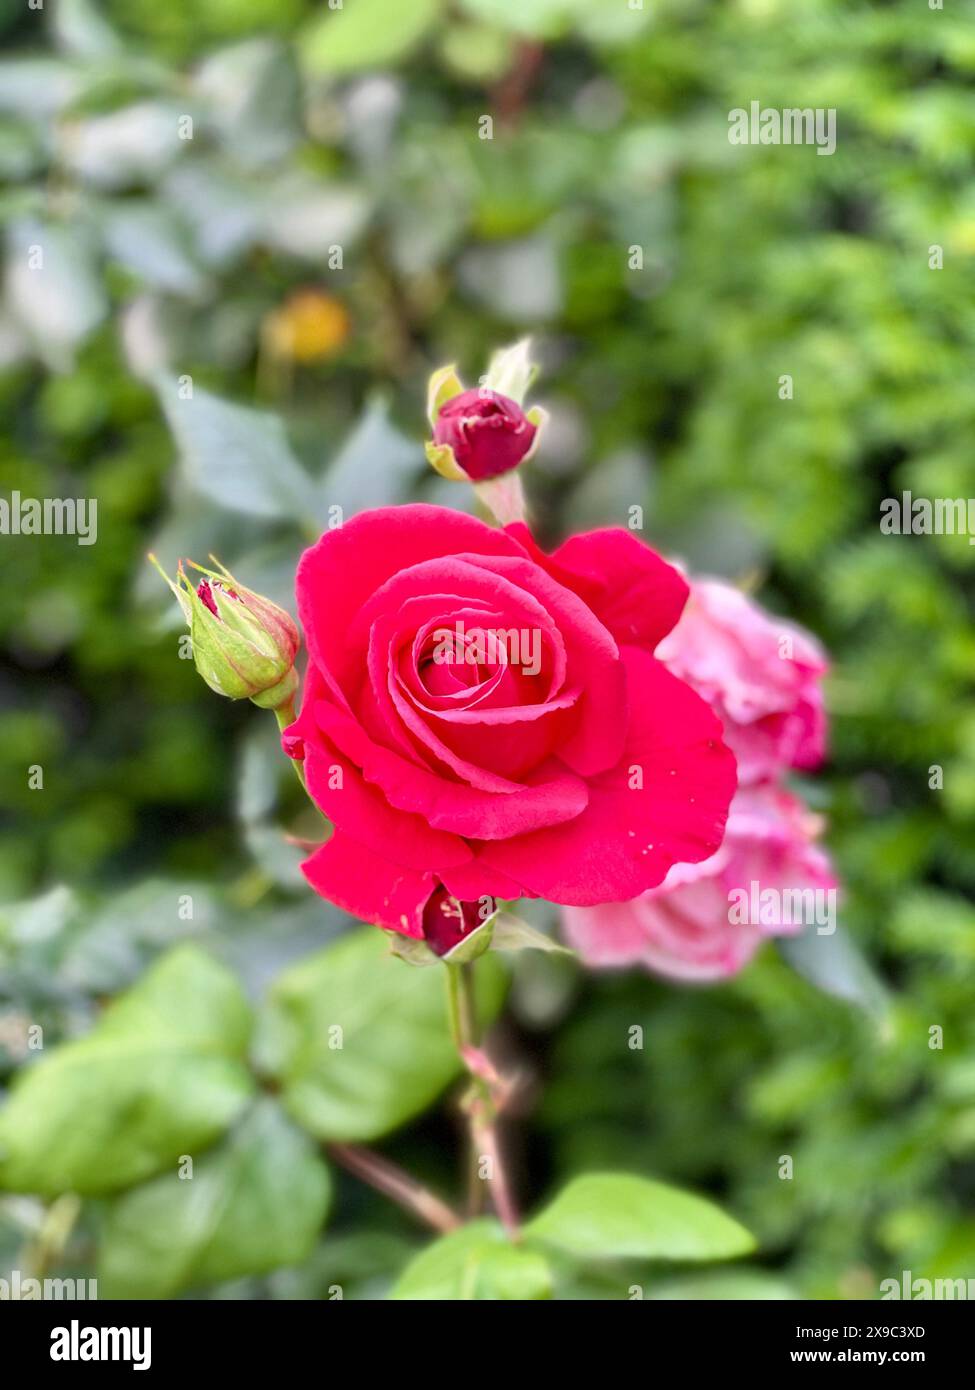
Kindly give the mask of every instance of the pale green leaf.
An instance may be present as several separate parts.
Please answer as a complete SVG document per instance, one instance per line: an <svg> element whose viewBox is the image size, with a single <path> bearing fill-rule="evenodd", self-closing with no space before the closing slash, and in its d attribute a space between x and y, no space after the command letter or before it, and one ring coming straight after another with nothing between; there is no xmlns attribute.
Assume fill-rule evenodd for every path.
<svg viewBox="0 0 975 1390"><path fill-rule="evenodd" d="M618 1258L688 1260L717 1260L748 1254L754 1247L753 1237L739 1224L708 1200L655 1181L628 1174L596 1173L574 1178L524 1229L525 1236L552 1245L582 1259Z"/></svg>
<svg viewBox="0 0 975 1390"><path fill-rule="evenodd" d="M439 369L432 374L428 382L427 414L432 429L445 403L465 390L452 364Z"/></svg>
<svg viewBox="0 0 975 1390"><path fill-rule="evenodd" d="M408 55L421 41L443 10L443 0L349 0L345 0L341 9L327 9L310 24L299 41L299 51L308 68L315 73L337 75L387 66Z"/></svg>
<svg viewBox="0 0 975 1390"><path fill-rule="evenodd" d="M537 372L537 367L530 359L531 338L526 337L509 347L495 351L492 355L484 381L484 386L508 397L522 405L525 396Z"/></svg>
<svg viewBox="0 0 975 1390"><path fill-rule="evenodd" d="M650 1286L644 1292L644 1299L658 1301L789 1301L798 1299L799 1295L794 1288L782 1279L764 1272L745 1269L733 1272L704 1273L663 1284Z"/></svg>
<svg viewBox="0 0 975 1390"><path fill-rule="evenodd" d="M267 518L287 517L306 522L316 514L313 484L290 449L281 420L276 415L228 402L196 386L190 396L180 392L177 381L166 378L160 385L160 400L178 446L184 474L192 487L226 509Z"/></svg>
<svg viewBox="0 0 975 1390"><path fill-rule="evenodd" d="M246 1104L254 1085L244 1063L251 1025L249 1009L235 978L221 965L196 948L181 947L158 960L136 987L109 1006L90 1036L55 1049L20 1074L0 1115L0 1188L49 1196L69 1191L85 1194L104 1194L147 1178L188 1152L199 1152L219 1136Z"/></svg>
<svg viewBox="0 0 975 1390"><path fill-rule="evenodd" d="M422 1251L404 1270L390 1296L397 1300L418 1300L461 1301L467 1300L524 1301L545 1299L551 1296L552 1282L551 1271L540 1253L512 1244L496 1221L483 1220L472 1223L442 1237Z"/></svg>
<svg viewBox="0 0 975 1390"><path fill-rule="evenodd" d="M530 949L572 956L576 954L568 948L513 914L502 912L495 921L492 943L492 949L507 952L512 952Z"/></svg>
<svg viewBox="0 0 975 1390"><path fill-rule="evenodd" d="M879 1019L887 1012L887 998L884 986L855 942L841 926L822 935L813 924L795 936L782 936L775 940L781 954L797 973L824 992L858 1005Z"/></svg>

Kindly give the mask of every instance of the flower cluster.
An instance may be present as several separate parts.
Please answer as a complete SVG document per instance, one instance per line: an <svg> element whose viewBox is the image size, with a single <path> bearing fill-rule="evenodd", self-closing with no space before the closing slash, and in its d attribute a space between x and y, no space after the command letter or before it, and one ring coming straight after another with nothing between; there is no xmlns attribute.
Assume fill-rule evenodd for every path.
<svg viewBox="0 0 975 1390"><path fill-rule="evenodd" d="M302 780L334 830L302 866L313 889L354 915L446 956L510 899L541 898L562 906L565 934L586 962L598 966L637 964L680 979L709 980L737 971L765 936L816 924L831 931L835 882L827 857L815 844L820 822L782 782L789 769L817 767L824 754L823 652L810 634L770 616L738 590L714 580L690 581L629 531L615 527L573 536L550 555L539 548L526 522L518 466L531 456L546 418L542 408L521 406L534 374L526 341L494 355L480 386L466 391L451 366L434 373L428 394L428 460L445 476L470 483L501 528L444 507L412 505L369 510L322 536L299 560L295 593L309 658L298 716L293 715L299 633L288 614L242 586L226 570L206 571L195 589L180 565L174 590L190 626L196 665L213 690L276 710L286 752L301 763Z"/></svg>

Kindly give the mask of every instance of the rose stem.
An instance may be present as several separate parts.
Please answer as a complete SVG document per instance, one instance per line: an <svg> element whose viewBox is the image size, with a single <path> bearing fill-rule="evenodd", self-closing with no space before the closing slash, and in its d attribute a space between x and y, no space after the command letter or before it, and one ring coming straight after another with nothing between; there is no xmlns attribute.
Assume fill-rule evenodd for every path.
<svg viewBox="0 0 975 1390"><path fill-rule="evenodd" d="M282 731L295 720L296 716L293 698L274 710L279 729ZM301 760L289 757L288 760L292 765L303 788L307 791L306 780Z"/></svg>
<svg viewBox="0 0 975 1390"><path fill-rule="evenodd" d="M496 1109L489 1085L482 1076L472 1075L470 1090L463 1106L468 1116L471 1148L471 1169L473 1181L479 1181L478 1165L486 1160L488 1173L488 1185L494 1207L509 1236L518 1237L518 1217L504 1165L498 1138ZM477 1045L477 1025L474 989L473 965L447 962L448 1008L452 1037L459 1052Z"/></svg>
<svg viewBox="0 0 975 1390"><path fill-rule="evenodd" d="M476 1036L476 1025L474 1001L467 986L470 976L464 974L464 966L445 962L447 973L447 988L448 1012L451 1036L456 1050L461 1054L467 1038ZM479 1172L479 1157L473 1134L468 1128L468 1215L477 1215L482 1207L483 1188Z"/></svg>
<svg viewBox="0 0 975 1390"><path fill-rule="evenodd" d="M446 1233L462 1225L460 1218L447 1204L404 1171L385 1159L358 1145L342 1143L329 1143L326 1147L328 1154L338 1163L366 1183L390 1198L437 1231Z"/></svg>

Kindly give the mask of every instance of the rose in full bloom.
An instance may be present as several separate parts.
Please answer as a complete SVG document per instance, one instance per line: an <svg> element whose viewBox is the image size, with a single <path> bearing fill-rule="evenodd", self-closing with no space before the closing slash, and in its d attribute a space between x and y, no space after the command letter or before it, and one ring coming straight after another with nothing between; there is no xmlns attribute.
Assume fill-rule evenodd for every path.
<svg viewBox="0 0 975 1390"><path fill-rule="evenodd" d="M518 403L501 393L482 387L464 391L448 400L441 407L434 426L434 444L439 447L448 446L452 451L454 461L468 478L476 482L497 476L516 468L533 448L537 429Z"/></svg>
<svg viewBox="0 0 975 1390"><path fill-rule="evenodd" d="M815 638L797 626L772 616L736 588L715 580L692 581L689 601L677 626L662 642L656 655L676 674L691 684L713 707L723 723L726 740L737 756L740 783L749 784L778 775L786 768L812 769L822 761L825 745L825 719L821 680L827 668L826 656Z"/></svg>
<svg viewBox="0 0 975 1390"><path fill-rule="evenodd" d="M662 881L673 864L706 860L719 846L736 781L734 759L722 741L719 722L701 697L654 658L653 649L679 618L688 589L680 574L626 530L604 530L574 537L549 557L540 552L523 523L498 531L471 517L438 507L415 505L368 511L323 536L299 561L296 595L310 660L298 720L284 732L285 750L303 759L309 793L335 826L333 837L304 864L314 889L362 919L421 938L426 905L441 887L461 905L492 898L544 897L557 903L583 905L634 897Z"/></svg>
<svg viewBox="0 0 975 1390"><path fill-rule="evenodd" d="M821 823L796 796L771 784L739 789L733 801L724 842L714 856L698 864L675 864L662 883L633 900L588 908L564 907L563 928L567 939L587 964L596 967L639 965L664 976L682 981L707 982L729 976L740 970L767 936L799 932L804 922L828 912L835 899L836 881L827 855L814 843Z"/></svg>

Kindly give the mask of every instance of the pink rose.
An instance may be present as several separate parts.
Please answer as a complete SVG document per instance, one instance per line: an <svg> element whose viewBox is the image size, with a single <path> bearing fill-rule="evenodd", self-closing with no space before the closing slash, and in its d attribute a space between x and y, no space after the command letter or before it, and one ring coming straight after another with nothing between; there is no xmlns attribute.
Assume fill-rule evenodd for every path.
<svg viewBox="0 0 975 1390"><path fill-rule="evenodd" d="M300 560L296 596L310 658L300 716L283 735L286 751L303 758L309 793L336 827L333 836L303 866L312 887L356 916L411 936L422 937L425 906L441 886L461 904L538 896L574 906L630 898L661 882L673 863L699 862L718 849L735 783L734 759L721 740L719 722L698 695L650 654L679 617L688 590L680 574L626 530L604 530L574 537L549 557L538 550L523 523L498 531L473 518L437 507L416 505L368 511L322 537Z"/></svg>
<svg viewBox="0 0 975 1390"><path fill-rule="evenodd" d="M811 769L822 761L825 749L825 723L821 679L828 666L825 654L815 639L800 627L772 616L737 589L719 581L701 580L692 582L690 598L678 624L655 653L677 675L692 685L713 707L724 725L725 738L737 757L740 783L749 784L780 774L787 767Z"/></svg>
<svg viewBox="0 0 975 1390"><path fill-rule="evenodd" d="M684 981L706 982L732 975L749 960L765 936L796 933L812 921L830 926L829 914L835 910L836 881L828 857L814 842L821 823L795 796L778 788L769 785L739 789L732 804L723 845L712 857L702 863L674 865L663 882L632 901L587 908L564 907L563 926L567 940L590 966L609 967L639 964L664 976Z"/></svg>
<svg viewBox="0 0 975 1390"><path fill-rule="evenodd" d="M450 446L457 464L471 480L481 481L514 469L530 451L536 434L536 428L516 402L503 394L485 388L474 388L448 399L440 408L434 428L434 444Z"/></svg>

